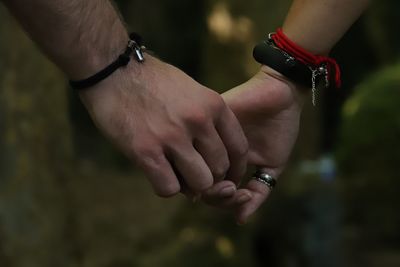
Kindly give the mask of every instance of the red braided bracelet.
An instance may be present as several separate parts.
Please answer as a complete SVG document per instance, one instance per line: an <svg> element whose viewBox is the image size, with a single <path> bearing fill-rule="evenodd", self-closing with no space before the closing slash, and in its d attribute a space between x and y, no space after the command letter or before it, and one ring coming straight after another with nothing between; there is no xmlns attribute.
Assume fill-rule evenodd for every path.
<svg viewBox="0 0 400 267"><path fill-rule="evenodd" d="M338 64L335 59L328 57L319 55L315 55L309 52L292 41L284 34L281 28L278 28L275 34L272 34L271 37L277 47L286 52L297 60L310 67L312 71L318 70L322 66L326 66L326 81L327 83L332 79L331 74L332 70L334 70L334 79L336 88L341 88L341 75L340 68Z"/></svg>

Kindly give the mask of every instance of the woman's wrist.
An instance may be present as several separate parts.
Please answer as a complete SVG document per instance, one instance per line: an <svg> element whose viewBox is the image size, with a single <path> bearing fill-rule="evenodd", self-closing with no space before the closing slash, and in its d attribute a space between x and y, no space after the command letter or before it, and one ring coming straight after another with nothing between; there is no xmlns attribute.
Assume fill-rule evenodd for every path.
<svg viewBox="0 0 400 267"><path fill-rule="evenodd" d="M298 85L277 71L265 65L262 65L260 71L262 73L263 73L271 78L275 82L279 85L289 88L293 95L293 100L301 106L303 106L304 103L309 95L308 91L310 90L299 85Z"/></svg>

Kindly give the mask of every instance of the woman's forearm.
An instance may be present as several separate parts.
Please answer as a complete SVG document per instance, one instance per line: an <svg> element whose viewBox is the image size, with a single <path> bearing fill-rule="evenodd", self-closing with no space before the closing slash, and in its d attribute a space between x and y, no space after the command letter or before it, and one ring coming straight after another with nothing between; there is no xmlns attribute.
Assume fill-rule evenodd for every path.
<svg viewBox="0 0 400 267"><path fill-rule="evenodd" d="M328 54L332 48L341 38L349 28L359 17L368 5L369 0L294 0L283 26L284 33L293 41L307 50L315 54L324 55Z"/></svg>

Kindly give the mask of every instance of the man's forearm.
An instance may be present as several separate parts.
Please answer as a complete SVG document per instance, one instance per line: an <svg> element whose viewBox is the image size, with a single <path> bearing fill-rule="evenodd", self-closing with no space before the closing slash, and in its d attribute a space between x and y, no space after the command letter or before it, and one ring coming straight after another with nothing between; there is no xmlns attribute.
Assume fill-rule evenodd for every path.
<svg viewBox="0 0 400 267"><path fill-rule="evenodd" d="M358 18L368 5L369 0L294 0L283 26L283 30L288 37L295 42L311 52L317 54L328 54L332 48L341 38L349 28Z"/></svg>
<svg viewBox="0 0 400 267"><path fill-rule="evenodd" d="M98 71L113 61L124 49L128 40L128 35L122 22L117 12L110 1L104 0L3 0L4 3L22 25L31 37L40 47L71 79L82 79Z"/></svg>

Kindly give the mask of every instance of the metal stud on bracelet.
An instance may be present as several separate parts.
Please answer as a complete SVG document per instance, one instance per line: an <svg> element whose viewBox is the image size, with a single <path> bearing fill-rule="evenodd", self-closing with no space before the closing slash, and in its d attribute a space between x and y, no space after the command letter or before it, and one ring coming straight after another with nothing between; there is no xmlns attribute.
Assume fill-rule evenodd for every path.
<svg viewBox="0 0 400 267"><path fill-rule="evenodd" d="M112 74L118 69L125 66L130 62L132 53L134 53L134 57L137 62L142 63L145 61L144 54L146 48L143 44L143 40L142 40L141 36L136 33L131 33L129 37L130 37L127 46L125 50L122 54L118 56L116 60L95 74L89 77L82 80L74 81L69 82L71 87L75 89L80 90L89 88L102 81L108 77Z"/></svg>
<svg viewBox="0 0 400 267"><path fill-rule="evenodd" d="M283 33L282 29L278 28L276 32L268 34L268 38L254 47L253 54L255 60L260 63L268 66L290 79L297 84L307 88L311 88L312 94L312 102L314 106L316 105L317 91L318 85L322 82L326 88L330 86L330 81L334 81L337 88L341 86L340 68L336 61L332 58L313 54L298 45L292 41Z"/></svg>

